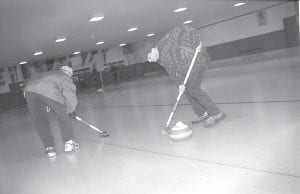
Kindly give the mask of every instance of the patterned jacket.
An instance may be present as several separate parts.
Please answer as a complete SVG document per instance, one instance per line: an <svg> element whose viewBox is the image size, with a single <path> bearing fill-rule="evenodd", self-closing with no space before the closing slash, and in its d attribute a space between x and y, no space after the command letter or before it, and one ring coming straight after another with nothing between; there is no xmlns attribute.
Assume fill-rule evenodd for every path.
<svg viewBox="0 0 300 194"><path fill-rule="evenodd" d="M69 113L74 112L78 103L78 102L76 94L76 87L71 77L68 76L60 71L56 71L58 72L50 72L38 73L32 76L30 80L26 83L25 90L25 94L26 96L26 92L31 92L39 94L51 99L59 103L64 105L66 108L66 112Z"/></svg>
<svg viewBox="0 0 300 194"><path fill-rule="evenodd" d="M173 28L165 35L158 41L157 46L159 53L160 60L159 62L161 66L163 66L170 76L175 80L177 84L183 83L185 77L193 57L196 48L200 43L201 39L199 34L194 28L184 25L180 25ZM210 62L210 58L206 48L202 47L202 51L198 55L191 73L190 76L192 80L196 75L197 77L197 72L194 70L200 65L208 66Z"/></svg>

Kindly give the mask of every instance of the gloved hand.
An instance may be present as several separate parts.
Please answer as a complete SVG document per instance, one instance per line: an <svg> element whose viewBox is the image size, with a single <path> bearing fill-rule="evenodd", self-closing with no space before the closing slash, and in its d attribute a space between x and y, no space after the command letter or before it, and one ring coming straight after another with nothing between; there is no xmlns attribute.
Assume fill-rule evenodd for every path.
<svg viewBox="0 0 300 194"><path fill-rule="evenodd" d="M155 48L152 48L150 53L148 54L147 58L148 62L157 62L159 58L159 52L157 47L153 47Z"/></svg>
<svg viewBox="0 0 300 194"><path fill-rule="evenodd" d="M75 119L77 115L75 111L72 112L67 114L70 116L70 117Z"/></svg>
<svg viewBox="0 0 300 194"><path fill-rule="evenodd" d="M179 84L179 91L180 93L184 93L185 89L185 85L181 84L180 86Z"/></svg>

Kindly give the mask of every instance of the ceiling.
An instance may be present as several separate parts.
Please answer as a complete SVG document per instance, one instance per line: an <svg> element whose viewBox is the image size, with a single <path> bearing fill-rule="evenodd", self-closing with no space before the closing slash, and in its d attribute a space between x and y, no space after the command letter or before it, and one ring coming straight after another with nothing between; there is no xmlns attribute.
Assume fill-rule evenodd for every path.
<svg viewBox="0 0 300 194"><path fill-rule="evenodd" d="M146 34L151 33L160 34L165 32L172 27L187 20L193 20L194 22L188 25L198 28L215 22L234 17L284 2L285 1L244 1L248 4L237 8L232 5L238 1L220 0L0 0L0 65L16 64L22 61L28 61L42 59L70 54L76 50L83 51L95 50L101 48L118 45L121 43L133 43L147 39ZM103 20L96 22L88 22L89 17L94 13L103 13L105 17ZM66 36L66 41L58 43L54 42L57 36ZM175 13L172 11L180 7L185 7L189 8L185 12ZM39 56L33 56L33 53L38 50L43 50L43 54ZM126 32L129 27L138 27L138 30L131 32ZM104 45L96 45L96 41L104 41Z"/></svg>

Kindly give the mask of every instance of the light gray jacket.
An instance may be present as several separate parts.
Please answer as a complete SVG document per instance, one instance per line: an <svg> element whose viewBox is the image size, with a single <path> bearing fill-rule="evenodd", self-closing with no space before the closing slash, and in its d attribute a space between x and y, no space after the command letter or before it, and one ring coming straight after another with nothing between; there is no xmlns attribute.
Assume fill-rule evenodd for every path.
<svg viewBox="0 0 300 194"><path fill-rule="evenodd" d="M78 102L76 94L76 87L72 79L72 78L60 71L56 71L58 72L50 72L38 73L32 76L28 82L26 84L25 90L25 94L26 96L26 92L31 92L39 94L51 99L59 103L64 105L67 113L70 113L76 110L76 105L77 107Z"/></svg>

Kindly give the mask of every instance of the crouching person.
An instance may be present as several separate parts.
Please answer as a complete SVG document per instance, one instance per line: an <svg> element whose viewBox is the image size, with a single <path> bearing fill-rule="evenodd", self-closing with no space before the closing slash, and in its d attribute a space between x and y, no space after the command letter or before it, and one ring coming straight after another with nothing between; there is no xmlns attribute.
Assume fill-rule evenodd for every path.
<svg viewBox="0 0 300 194"><path fill-rule="evenodd" d="M46 154L48 157L52 157L56 156L55 145L54 139L50 129L48 118L49 116L49 111L53 112L57 116L65 145L64 152L76 151L79 149L79 145L74 139L74 134L72 126L72 117L76 117L76 107L78 102L76 94L76 87L72 79L73 71L71 67L67 66L62 66L58 71L41 73L35 75L26 83L24 94L36 131L45 148Z"/></svg>

